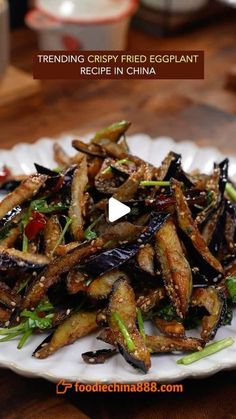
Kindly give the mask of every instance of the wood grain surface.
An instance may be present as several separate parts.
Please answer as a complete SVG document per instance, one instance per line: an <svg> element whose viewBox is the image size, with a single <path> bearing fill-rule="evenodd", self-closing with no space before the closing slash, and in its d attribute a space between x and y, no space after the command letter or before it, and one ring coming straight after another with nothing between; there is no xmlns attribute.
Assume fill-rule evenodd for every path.
<svg viewBox="0 0 236 419"><path fill-rule="evenodd" d="M235 138L236 126L236 92L226 87L227 75L236 62L236 52L235 13L230 19L219 21L188 35L165 39L153 38L133 30L129 36L129 48L142 50L153 49L204 49L206 60L206 79L202 81L119 81L65 82L46 82L42 84L42 92L31 104L25 102L0 110L0 148L10 148L19 141L32 142L42 136L56 136L64 132L73 132L78 136L121 118L133 120L132 132L145 132L154 136L162 134L174 136L177 140L189 138L201 145L216 146L226 153L236 153L236 142ZM0 370L0 418L8 419L95 418L115 418L178 419L182 418L203 419L236 419L235 371L221 373L203 380L184 380L184 392L180 394L94 394L77 394L70 392L65 396L56 396L55 385L42 380L34 380L21 377L7 370ZM36 40L34 34L25 29L12 33L12 64L30 73L31 69L32 52L36 49Z"/></svg>

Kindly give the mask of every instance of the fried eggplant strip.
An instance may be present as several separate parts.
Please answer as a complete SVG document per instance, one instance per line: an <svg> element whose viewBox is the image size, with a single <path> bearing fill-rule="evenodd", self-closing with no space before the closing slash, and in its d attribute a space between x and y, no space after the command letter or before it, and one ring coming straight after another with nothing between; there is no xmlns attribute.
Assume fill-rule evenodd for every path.
<svg viewBox="0 0 236 419"><path fill-rule="evenodd" d="M144 271L152 275L154 275L155 274L154 269L154 259L155 251L153 247L149 243L139 250L136 256L137 262L140 268Z"/></svg>
<svg viewBox="0 0 236 419"><path fill-rule="evenodd" d="M48 343L40 349L35 351L34 356L39 359L44 359L51 355L57 351L61 348L65 346L73 343L80 338L89 334L97 329L96 316L96 311L90 312L83 311L83 312L74 313L60 325L54 333L49 343Z"/></svg>
<svg viewBox="0 0 236 419"><path fill-rule="evenodd" d="M183 324L175 320L168 321L157 316L153 318L153 321L155 325L159 330L160 332L165 334L166 335L176 337L184 337L185 335L185 330Z"/></svg>
<svg viewBox="0 0 236 419"><path fill-rule="evenodd" d="M71 226L71 230L75 240L81 241L83 238L83 212L85 200L84 196L86 187L88 182L87 169L87 161L85 156L80 164L79 168L75 170L72 183L71 190L71 202L69 210L69 215L72 221Z"/></svg>
<svg viewBox="0 0 236 419"><path fill-rule="evenodd" d="M60 280L61 275L68 272L84 258L96 253L98 248L101 244L101 239L96 239L93 243L87 243L78 247L74 249L70 252L60 257L55 258L43 272L38 276L29 289L24 299L23 304L23 308L34 308L41 300L46 294L49 288L54 284Z"/></svg>
<svg viewBox="0 0 236 419"><path fill-rule="evenodd" d="M199 288L195 289L193 294L192 301L192 306L201 306L205 307L209 314L203 317L202 322L202 327L201 336L206 342L214 338L218 329L221 325L225 315L226 311L226 298L224 294L220 289L216 289L213 287L206 288Z"/></svg>
<svg viewBox="0 0 236 419"><path fill-rule="evenodd" d="M29 177L22 181L20 185L12 192L5 197L0 203L0 220L11 210L18 205L20 205L27 201L37 194L39 190L45 183L48 177L44 175L36 175L29 176Z"/></svg>
<svg viewBox="0 0 236 419"><path fill-rule="evenodd" d="M55 251L57 247L56 246L60 237L62 230L62 229L57 216L53 215L47 220L46 227L44 231L45 251L46 257L47 255L50 259L54 250Z"/></svg>
<svg viewBox="0 0 236 419"><path fill-rule="evenodd" d="M5 306L10 309L14 309L16 306L19 300L18 296L12 291L10 287L8 287L5 283L1 282L0 283L0 303L1 303Z"/></svg>
<svg viewBox="0 0 236 419"><path fill-rule="evenodd" d="M213 256L208 248L204 239L200 233L196 224L192 217L191 212L185 199L182 190L180 183L174 179L172 179L172 189L176 199L176 208L178 220L178 223L181 229L185 234L191 241L193 245L196 250L202 257L213 269L219 273L223 273L223 269L219 261Z"/></svg>
<svg viewBox="0 0 236 419"><path fill-rule="evenodd" d="M115 282L109 302L108 311L108 323L113 333L119 350L126 360L129 363L135 367L140 369L144 372L147 372L150 367L150 355L147 349L144 341L136 325L136 309L135 296L132 288L125 278L120 278ZM121 318L125 325L134 345L133 349L132 351L123 335L115 317L114 312Z"/></svg>
<svg viewBox="0 0 236 419"><path fill-rule="evenodd" d="M58 165L60 167L69 166L71 163L70 158L66 152L64 150L58 143L54 143L53 148L54 155L54 159Z"/></svg>
<svg viewBox="0 0 236 419"><path fill-rule="evenodd" d="M205 343L203 340L195 338L190 338L186 337L184 338L176 337L158 336L154 336L146 335L146 344L149 349L151 353L161 353L179 351L193 351L200 350L204 347Z"/></svg>
<svg viewBox="0 0 236 419"><path fill-rule="evenodd" d="M88 287L87 292L90 297L96 299L104 299L108 297L112 290L113 285L121 276L128 279L125 275L124 273L123 273L117 269L110 271L92 281L90 285Z"/></svg>
<svg viewBox="0 0 236 419"><path fill-rule="evenodd" d="M6 270L12 268L17 268L33 270L41 269L45 267L49 263L49 259L45 256L40 254L33 254L25 252L12 248L7 249L0 246L0 270Z"/></svg>
<svg viewBox="0 0 236 419"><path fill-rule="evenodd" d="M185 317L190 301L192 290L192 275L190 266L183 252L182 247L177 234L175 226L172 220L168 220L156 234L156 239L155 248L161 267L165 285L166 291L176 309L177 313L180 317Z"/></svg>
<svg viewBox="0 0 236 419"><path fill-rule="evenodd" d="M165 288L163 287L159 287L159 288L147 290L144 294L138 296L136 304L138 308L139 307L143 313L146 313L159 304L159 302L165 298L166 294Z"/></svg>

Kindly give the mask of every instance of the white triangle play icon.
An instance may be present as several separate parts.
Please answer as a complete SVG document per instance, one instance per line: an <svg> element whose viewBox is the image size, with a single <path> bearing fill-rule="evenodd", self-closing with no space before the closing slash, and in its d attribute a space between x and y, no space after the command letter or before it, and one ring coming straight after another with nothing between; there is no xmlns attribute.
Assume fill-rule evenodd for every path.
<svg viewBox="0 0 236 419"><path fill-rule="evenodd" d="M124 216L130 212L131 210L128 206L122 203L116 199L114 198L110 198L108 204L108 217L110 222L113 222Z"/></svg>

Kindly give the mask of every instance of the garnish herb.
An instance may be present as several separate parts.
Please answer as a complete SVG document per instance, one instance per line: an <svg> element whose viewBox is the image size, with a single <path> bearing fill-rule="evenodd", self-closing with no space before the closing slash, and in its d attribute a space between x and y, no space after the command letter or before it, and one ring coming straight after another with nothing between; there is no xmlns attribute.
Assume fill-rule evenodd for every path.
<svg viewBox="0 0 236 419"><path fill-rule="evenodd" d="M157 186L166 187L170 186L170 182L168 181L147 181L143 180L145 181L140 181L140 186Z"/></svg>
<svg viewBox="0 0 236 419"><path fill-rule="evenodd" d="M229 294L231 298L233 303L236 303L236 276L234 276L226 278L226 286Z"/></svg>
<svg viewBox="0 0 236 419"><path fill-rule="evenodd" d="M215 342L208 345L203 349L197 352L195 352L186 356L185 356L177 361L177 364L189 365L205 357L209 356L222 350L234 344L234 340L231 337Z"/></svg>
<svg viewBox="0 0 236 419"><path fill-rule="evenodd" d="M90 224L84 232L84 238L87 240L91 240L96 238L97 236L96 232L95 232L92 230L101 220L104 216L103 215L103 214L97 218L92 224Z"/></svg>
<svg viewBox="0 0 236 419"><path fill-rule="evenodd" d="M117 312L113 312L112 315L113 319L116 321L121 333L122 334L126 344L129 351L132 352L135 350L135 346L133 341L124 322L120 316Z"/></svg>
<svg viewBox="0 0 236 419"><path fill-rule="evenodd" d="M53 255L56 249L61 243L72 222L72 219L69 217L65 216L66 222L66 223L60 236L52 252L52 256Z"/></svg>
<svg viewBox="0 0 236 419"><path fill-rule="evenodd" d="M145 334L146 336L145 331L144 324L141 311L140 308L137 308L137 315L138 325L139 331L144 340L145 340Z"/></svg>

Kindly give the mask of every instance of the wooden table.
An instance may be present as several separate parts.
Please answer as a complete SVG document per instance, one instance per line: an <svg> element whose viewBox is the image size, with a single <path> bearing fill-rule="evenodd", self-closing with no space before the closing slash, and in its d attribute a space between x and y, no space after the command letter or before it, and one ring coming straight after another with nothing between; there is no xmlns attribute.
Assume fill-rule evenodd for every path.
<svg viewBox="0 0 236 419"><path fill-rule="evenodd" d="M178 139L189 138L202 145L216 145L224 152L236 152L235 131L236 94L225 88L225 79L228 68L236 62L236 51L235 14L231 20L223 21L185 36L162 40L153 38L132 30L129 37L129 47L133 49L204 49L206 53L206 81L101 81L68 83L46 82L42 84L42 95L31 103L22 103L8 109L2 110L0 114L0 146L9 148L20 141L32 142L41 136L56 136L63 132L73 131L79 135L122 117L133 121L132 132L142 131L155 136L166 133L174 136ZM219 418L232 419L236 418L235 372L223 372L204 380L185 380L183 394L83 394L78 395L69 393L66 397L56 396L54 385L42 380L27 379L5 370L0 371L0 417L5 419L78 418L90 417L95 418L164 418L179 419L183 417L195 419L204 418ZM21 30L12 34L12 63L18 67L30 72L32 51L36 48L35 35L26 30ZM217 107L218 111L207 106Z"/></svg>

